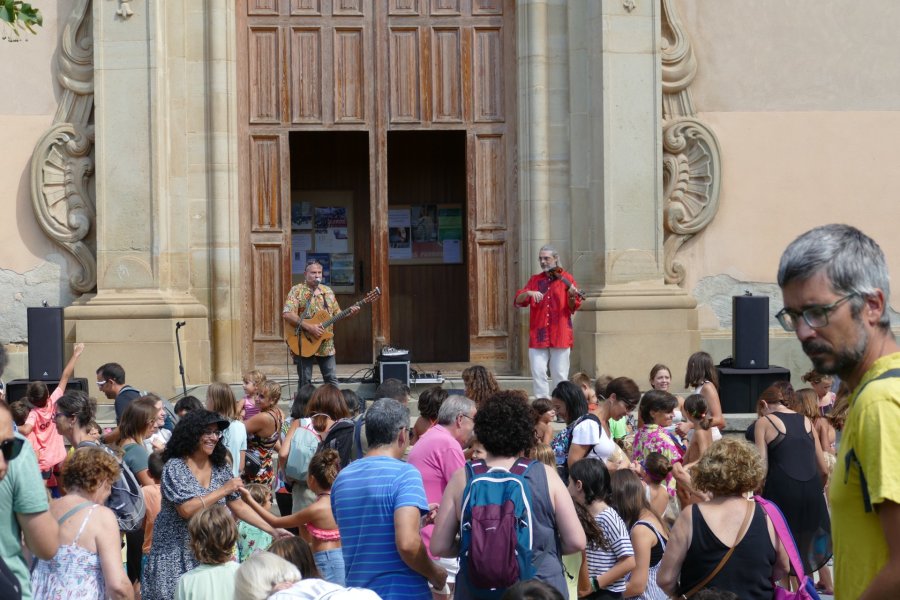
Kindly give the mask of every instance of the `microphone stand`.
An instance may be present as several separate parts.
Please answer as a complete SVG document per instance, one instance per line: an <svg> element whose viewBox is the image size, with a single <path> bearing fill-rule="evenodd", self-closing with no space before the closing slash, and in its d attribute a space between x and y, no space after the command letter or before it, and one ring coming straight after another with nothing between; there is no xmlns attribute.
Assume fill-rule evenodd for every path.
<svg viewBox="0 0 900 600"><path fill-rule="evenodd" d="M187 394L184 365L183 362L180 344L179 332L180 328L186 325L186 321L176 322L175 328L176 341L179 363L179 370L182 382L183 390L183 396L187 396Z"/></svg>

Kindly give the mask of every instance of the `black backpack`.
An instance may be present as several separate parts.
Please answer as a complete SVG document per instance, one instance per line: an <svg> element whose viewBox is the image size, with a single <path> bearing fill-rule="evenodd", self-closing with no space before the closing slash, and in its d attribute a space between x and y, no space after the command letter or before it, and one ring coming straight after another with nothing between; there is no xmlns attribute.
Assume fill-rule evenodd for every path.
<svg viewBox="0 0 900 600"><path fill-rule="evenodd" d="M113 483L110 494L105 505L115 513L119 528L122 532L133 533L143 528L146 509L142 488L136 477L129 467L119 456L116 452L107 446L89 441L82 441L77 448L92 446L99 447L115 458L121 469L119 479Z"/></svg>

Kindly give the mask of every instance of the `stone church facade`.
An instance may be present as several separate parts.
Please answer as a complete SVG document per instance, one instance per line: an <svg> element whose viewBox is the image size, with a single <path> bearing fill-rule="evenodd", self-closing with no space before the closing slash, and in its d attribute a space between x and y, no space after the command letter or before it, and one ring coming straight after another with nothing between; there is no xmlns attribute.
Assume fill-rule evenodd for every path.
<svg viewBox="0 0 900 600"><path fill-rule="evenodd" d="M67 342L86 342L79 375L110 359L123 363L133 384L166 392L179 386L175 322L186 322L180 333L188 383L240 380L241 371L257 367L275 376L294 372L286 361L280 310L287 291L297 280L297 251L311 239L333 252L335 277L342 263L340 303L345 307L378 284L383 298L339 326L339 361L369 365L383 345L408 347L417 361L439 364L478 362L506 374L526 374L527 314L512 307L512 294L537 268L537 248L551 242L589 297L577 315L573 369L630 376L643 384L652 363L668 363L677 382L689 353L704 348L720 359L731 352L731 297L746 290L770 295L770 314L782 304L773 279L780 251L795 235L816 224L840 220L860 226L883 244L891 263L899 247L889 228L898 212L891 157L900 87L894 44L880 17L843 14L828 2L811 7L680 0L235 0L69 0L44 9L46 25L32 41L9 46L41 83L13 93L0 104L0 121L16 146L2 170L2 200L17 217L6 224L4 326L0 339L12 352L11 375L22 374L27 341L24 310L45 300L65 307ZM454 255L404 254L391 237L394 220L423 206L460 218L460 239L446 226ZM303 205L342 210L344 238L337 243L301 229L293 212ZM791 368L796 379L808 366L797 344L771 321L771 361ZM853 53L802 43L840 33L861 41Z"/></svg>

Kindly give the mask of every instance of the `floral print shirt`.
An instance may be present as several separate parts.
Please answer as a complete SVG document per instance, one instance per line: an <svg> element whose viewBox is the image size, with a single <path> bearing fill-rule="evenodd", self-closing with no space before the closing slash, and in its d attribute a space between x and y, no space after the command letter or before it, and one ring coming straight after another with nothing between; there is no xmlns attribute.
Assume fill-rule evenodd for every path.
<svg viewBox="0 0 900 600"><path fill-rule="evenodd" d="M657 452L668 458L672 464L682 461L684 450L675 441L669 432L655 424L645 425L636 432L633 447L633 460L643 464L647 456L653 452ZM664 483L670 495L674 497L676 484L671 472Z"/></svg>
<svg viewBox="0 0 900 600"><path fill-rule="evenodd" d="M338 314L341 310L332 289L325 285L319 284L322 293L313 297L313 290L304 282L291 288L282 311L283 313L292 312L303 318L308 318L322 310L326 311L332 316ZM324 340L314 356L330 356L335 355L334 338ZM326 331L333 331L333 325L328 327ZM312 298L312 306L308 305Z"/></svg>

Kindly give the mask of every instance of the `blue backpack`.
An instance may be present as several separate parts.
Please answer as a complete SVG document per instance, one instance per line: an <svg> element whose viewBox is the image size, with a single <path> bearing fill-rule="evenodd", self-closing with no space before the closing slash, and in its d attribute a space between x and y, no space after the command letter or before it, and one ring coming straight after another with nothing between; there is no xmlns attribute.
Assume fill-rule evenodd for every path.
<svg viewBox="0 0 900 600"><path fill-rule="evenodd" d="M499 599L507 588L519 581L534 578L536 571L533 562L533 538L531 490L524 474L537 462L530 459L518 458L510 470L488 467L482 459L466 463L466 485L463 496L460 530L460 571L472 597L482 599Z"/></svg>

